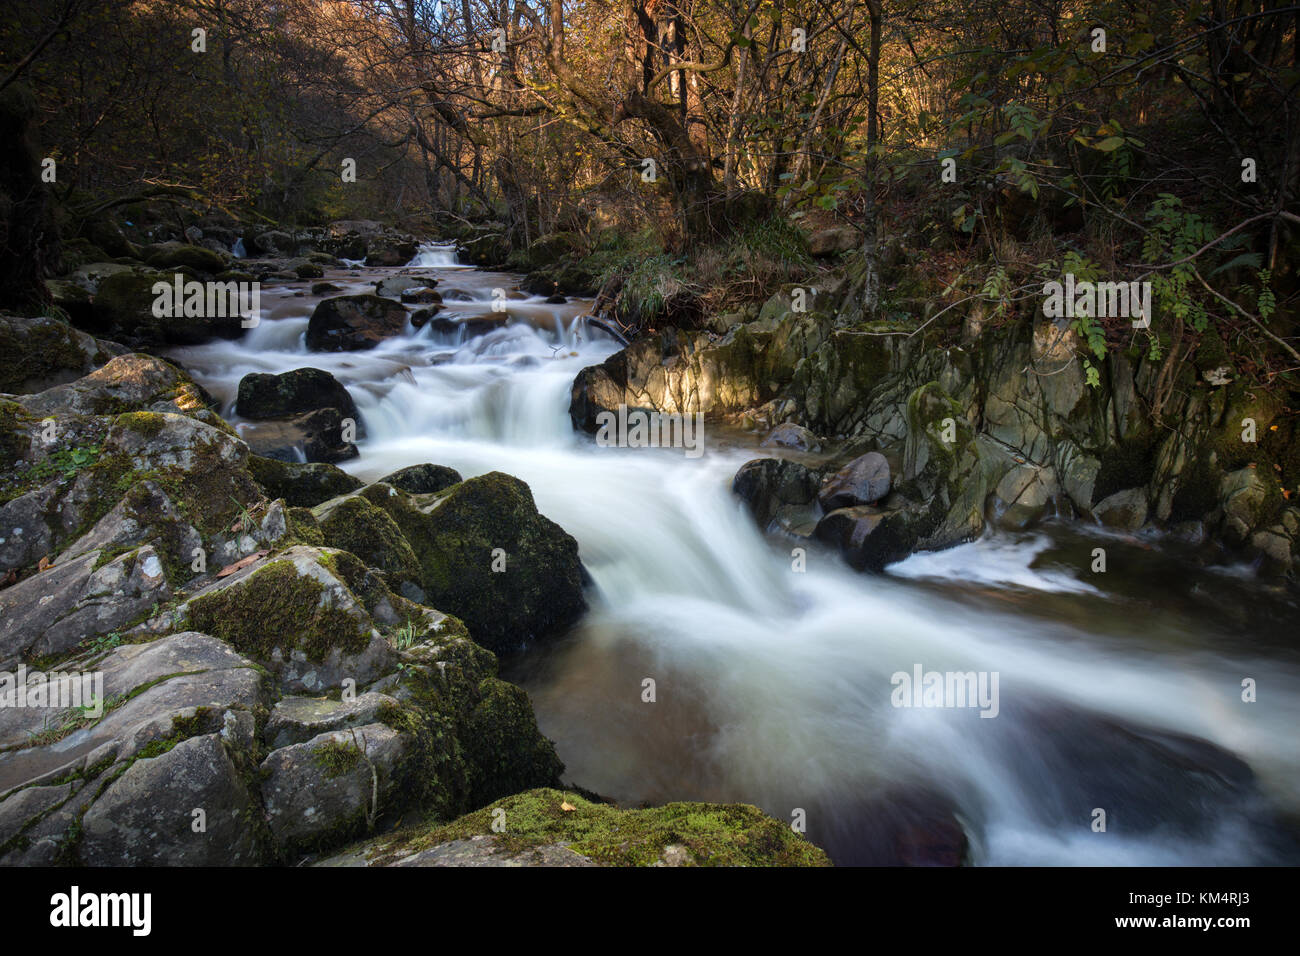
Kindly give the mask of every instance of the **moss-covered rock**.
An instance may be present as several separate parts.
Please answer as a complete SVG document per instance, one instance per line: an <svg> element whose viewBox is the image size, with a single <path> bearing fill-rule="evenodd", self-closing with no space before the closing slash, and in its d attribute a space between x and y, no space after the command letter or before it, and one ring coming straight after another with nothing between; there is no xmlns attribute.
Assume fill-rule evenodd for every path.
<svg viewBox="0 0 1300 956"><path fill-rule="evenodd" d="M415 552L422 569L421 584L431 604L463 619L478 642L494 650L513 648L557 634L586 609L577 542L556 524L538 513L528 486L512 476L494 472L465 481L437 495L412 498L385 484L370 485L361 494L392 517Z"/></svg>
<svg viewBox="0 0 1300 956"><path fill-rule="evenodd" d="M404 582L419 583L422 579L422 569L410 545L390 515L360 496L354 495L319 506L314 512L324 541L329 546L350 552L371 567L381 570L395 589Z"/></svg>
<svg viewBox="0 0 1300 956"><path fill-rule="evenodd" d="M293 508L311 508L331 499L359 489L364 485L361 481L329 463L291 463L256 455L249 455L249 471L270 498L283 498Z"/></svg>
<svg viewBox="0 0 1300 956"><path fill-rule="evenodd" d="M609 866L687 865L704 866L830 866L825 853L785 825L752 806L733 804L673 803L660 807L630 810L593 802L573 792L541 789L518 794L449 823L403 832L355 850L351 856L370 865L436 865L440 855L436 849L454 842L486 836L498 841L491 851L509 858L560 845L598 864Z"/></svg>
<svg viewBox="0 0 1300 956"><path fill-rule="evenodd" d="M115 353L90 336L55 318L43 317L28 318L0 315L0 370L0 392L11 393L36 392L64 382L75 380L110 360Z"/></svg>

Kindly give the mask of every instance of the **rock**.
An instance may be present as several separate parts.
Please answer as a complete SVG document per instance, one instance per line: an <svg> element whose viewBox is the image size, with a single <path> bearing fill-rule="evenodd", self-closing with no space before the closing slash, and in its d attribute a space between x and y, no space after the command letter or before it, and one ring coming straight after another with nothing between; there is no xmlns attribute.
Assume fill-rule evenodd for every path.
<svg viewBox="0 0 1300 956"><path fill-rule="evenodd" d="M781 447L799 451L816 452L821 450L821 444L815 435L810 431L802 426L792 423L785 423L774 427L760 443L761 447Z"/></svg>
<svg viewBox="0 0 1300 956"><path fill-rule="evenodd" d="M181 608L178 615L191 627L219 638L273 670L283 688L292 692L318 693L338 686L348 677L362 685L392 670L395 662L393 649L380 637L367 607L365 595L354 592L350 583L366 590L365 569L354 559L340 563L337 551L297 545L271 558L263 559L198 590ZM347 581L342 567L352 568L352 582Z"/></svg>
<svg viewBox="0 0 1300 956"><path fill-rule="evenodd" d="M879 541L870 542L871 535L879 528L887 513L870 504L836 509L822 517L815 528L815 536L820 540L837 547L851 566L858 570L880 571L887 563L902 556L897 548L891 550L881 546Z"/></svg>
<svg viewBox="0 0 1300 956"><path fill-rule="evenodd" d="M341 415L359 421L356 405L345 387L331 373L315 368L302 368L279 374L250 373L242 378L239 383L235 409L237 414L254 420L282 418L326 408L336 408Z"/></svg>
<svg viewBox="0 0 1300 956"><path fill-rule="evenodd" d="M442 304L442 298L440 294L431 288L423 287L405 289L400 295L400 301L405 304Z"/></svg>
<svg viewBox="0 0 1300 956"><path fill-rule="evenodd" d="M818 493L819 504L828 512L841 508L878 502L887 496L891 487L891 475L889 463L883 455L877 452L870 452L855 459L825 480Z"/></svg>
<svg viewBox="0 0 1300 956"><path fill-rule="evenodd" d="M328 297L344 291L343 287L339 286L332 282L319 282L313 284L310 291L312 296L317 297Z"/></svg>
<svg viewBox="0 0 1300 956"><path fill-rule="evenodd" d="M370 241L365 259L365 265L369 267L388 267L403 266L409 263L418 254L418 246L414 241L406 240L390 240L383 237Z"/></svg>
<svg viewBox="0 0 1300 956"><path fill-rule="evenodd" d="M202 273L215 274L224 271L227 267L225 258L216 252L196 245L173 242L167 242L146 247L144 251L144 261L158 270L189 268Z"/></svg>
<svg viewBox="0 0 1300 956"><path fill-rule="evenodd" d="M329 463L306 463L284 462L252 454L249 459L249 472L270 498L283 498L289 506L309 508L362 487L364 483Z"/></svg>
<svg viewBox="0 0 1300 956"><path fill-rule="evenodd" d="M856 229L848 226L834 226L818 230L809 235L808 246L811 255L821 258L855 250L862 245L862 237Z"/></svg>
<svg viewBox="0 0 1300 956"><path fill-rule="evenodd" d="M189 315L184 308L176 308L171 315L155 315L153 311L160 295L154 288L160 283L173 287L178 275L187 282L186 274L178 272L128 272L109 275L101 281L91 304L96 329L103 328L114 338L141 345L180 345L201 344L214 338L235 339L241 337L246 330L238 310L222 309L232 314L216 315L215 310L203 309L203 315ZM207 255L217 255L206 250L198 250Z"/></svg>
<svg viewBox="0 0 1300 956"><path fill-rule="evenodd" d="M1218 500L1223 512L1224 533L1231 543L1239 545L1247 541L1252 531L1265 521L1267 505L1280 496L1275 489L1270 487L1272 483L1256 467L1248 466L1226 474L1219 483Z"/></svg>
<svg viewBox="0 0 1300 956"><path fill-rule="evenodd" d="M268 230L255 236L252 241L252 245L255 250L273 256L289 256L295 251L296 243L292 236L282 231L276 230Z"/></svg>
<svg viewBox="0 0 1300 956"><path fill-rule="evenodd" d="M412 499L388 485L371 485L362 492L371 502L389 513L413 548L423 570L421 585L432 604L464 620L477 641L491 649L511 649L557 635L587 608L582 590L584 577L576 541L553 522L538 513L528 486L514 477L494 472L465 481L437 495Z"/></svg>
<svg viewBox="0 0 1300 956"><path fill-rule="evenodd" d="M642 866L665 865L738 866L829 866L826 854L780 821L767 816L753 806L671 802L665 806L628 810L589 801L576 793L540 789L519 793L447 824L425 825L401 834L381 836L322 861L320 865L384 866L493 865L503 866L562 865ZM492 823L504 814L505 831L497 834Z"/></svg>
<svg viewBox="0 0 1300 956"><path fill-rule="evenodd" d="M168 412L191 415L212 425L218 420L215 415L202 414L208 405L207 395L183 372L164 359L133 353L114 357L104 365L74 382L53 387L22 399L21 404L28 414L34 417L77 415L103 415L131 411Z"/></svg>
<svg viewBox="0 0 1300 956"><path fill-rule="evenodd" d="M295 744L273 751L261 765L262 791L268 824L277 843L287 850L310 848L326 839L336 841L362 832L371 826L393 791L395 773L412 745L411 738L377 722L344 730L321 734L305 743Z"/></svg>
<svg viewBox="0 0 1300 956"><path fill-rule="evenodd" d="M102 677L103 707L97 719L78 710L6 709L0 712L0 740L9 748L0 755L0 794L25 786L0 804L0 829L16 820L22 840L42 847L36 861L112 865L176 862L222 864L254 862L249 852L256 840L244 774L234 768L254 747L254 712L269 700L263 677L229 647L203 634L180 633L145 644L123 645L102 655L93 667ZM192 831L196 806L205 809L207 836ZM24 861L12 846L0 859L0 865ZM74 782L64 788L49 786L47 781L63 778Z"/></svg>
<svg viewBox="0 0 1300 956"><path fill-rule="evenodd" d="M732 491L744 501L761 529L768 530L775 521L788 531L816 519L816 500L819 481L817 474L801 464L781 459L766 458L748 462L739 469L733 480Z"/></svg>
<svg viewBox="0 0 1300 956"><path fill-rule="evenodd" d="M380 478L378 482L390 485L412 494L425 494L436 493L459 483L463 480L460 474L452 468L440 465L426 463L406 467Z"/></svg>
<svg viewBox="0 0 1300 956"><path fill-rule="evenodd" d="M284 698L275 705L264 733L267 743L273 750L306 742L330 732L354 728L373 723L378 720L382 712L400 705L396 699L385 694L368 692L349 701L291 696Z"/></svg>
<svg viewBox="0 0 1300 956"><path fill-rule="evenodd" d="M246 781L228 754L218 733L186 739L155 758L137 761L100 796L82 818L79 857L84 864L95 866L127 866L152 865L175 866L250 865L261 862L261 850L248 821L257 810ZM205 830L195 831L195 808L204 814Z"/></svg>
<svg viewBox="0 0 1300 956"><path fill-rule="evenodd" d="M401 333L407 325L407 312L400 304L376 295L356 295L326 299L318 304L311 317L306 335L307 348L317 351L353 351L370 349L386 339Z"/></svg>
<svg viewBox="0 0 1300 956"><path fill-rule="evenodd" d="M353 442L344 440L345 420L336 408L324 408L290 418L264 421L244 430L243 437L256 455L289 463L297 463L301 457L308 463L334 463L357 458L360 453ZM348 419L353 422L351 432L360 431L354 419Z"/></svg>
<svg viewBox="0 0 1300 956"><path fill-rule="evenodd" d="M1025 463L1017 466L1003 476L994 493L993 504L994 518L999 526L1009 530L1023 530L1039 522L1051 512L1051 505L1058 490L1052 470Z"/></svg>
<svg viewBox="0 0 1300 956"><path fill-rule="evenodd" d="M1145 489L1135 488L1117 492L1107 497L1094 507L1093 515L1103 525L1128 531L1136 531L1146 523L1149 505Z"/></svg>
<svg viewBox="0 0 1300 956"><path fill-rule="evenodd" d="M117 347L106 345L60 320L47 317L27 318L0 314L0 353L6 357L0 368L0 393L25 393L36 392L77 379L109 361L117 352Z"/></svg>
<svg viewBox="0 0 1300 956"><path fill-rule="evenodd" d="M394 298L409 290L435 286L437 280L407 275L396 275L387 277L375 283L376 294L380 296Z"/></svg>
<svg viewBox="0 0 1300 956"><path fill-rule="evenodd" d="M326 545L353 553L370 567L383 572L391 587L399 590L404 583L417 584L422 580L422 569L410 545L390 515L359 495L352 495L319 505L313 512Z"/></svg>
<svg viewBox="0 0 1300 956"><path fill-rule="evenodd" d="M170 601L171 595L162 563L153 547L146 546L119 556L100 567L96 567L102 553L95 550L75 560L57 564L0 592L0 669L14 669L22 656L61 657L84 641L119 630L146 614L152 606Z"/></svg>

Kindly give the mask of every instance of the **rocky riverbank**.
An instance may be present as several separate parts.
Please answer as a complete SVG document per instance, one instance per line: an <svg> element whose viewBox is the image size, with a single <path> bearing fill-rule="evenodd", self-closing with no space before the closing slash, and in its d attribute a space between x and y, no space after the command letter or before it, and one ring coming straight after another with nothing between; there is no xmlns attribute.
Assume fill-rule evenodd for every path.
<svg viewBox="0 0 1300 956"><path fill-rule="evenodd" d="M996 327L967 320L956 342L945 342L922 325L864 319L850 268L801 311L794 305L808 290L785 289L768 300L756 315L724 315L723 328L688 331L672 328L647 336L576 377L570 409L574 427L594 433L597 415L620 406L664 413L702 413L713 420L764 435L774 457L746 464L734 484L763 528L831 543L856 567L878 570L917 551L938 550L976 538L988 527L1024 529L1053 517L1086 521L1127 533L1163 533L1200 548L1204 562L1245 559L1267 578L1294 583L1300 562L1300 507L1291 500L1300 484L1300 441L1282 396L1254 388L1225 369L1223 345L1212 334L1178 371L1157 422L1151 413L1157 389L1168 388L1161 365L1137 350L1112 352L1090 385L1075 332L1047 320Z"/></svg>
<svg viewBox="0 0 1300 956"><path fill-rule="evenodd" d="M536 794L500 803L512 794L560 786L564 767L537 726L527 695L497 677L494 651L552 639L584 611L583 572L575 539L538 512L526 484L500 472L468 479L436 465L414 466L367 485L328 464L286 462L255 455L213 409L210 397L175 364L75 330L58 319L0 317L0 335L15 346L7 394L0 396L1 661L12 706L0 707L0 863L7 865L235 865L297 862L417 818L465 832L494 806L521 807ZM603 862L825 863L822 852L750 807L707 807L625 812L574 797L575 817L654 822L633 854L579 832L547 831L547 840ZM272 413L297 414L297 402L346 404L337 382L303 374L286 381L252 381L240 402ZM59 674L98 676L98 697L54 698ZM530 843L535 832L507 827L504 838Z"/></svg>

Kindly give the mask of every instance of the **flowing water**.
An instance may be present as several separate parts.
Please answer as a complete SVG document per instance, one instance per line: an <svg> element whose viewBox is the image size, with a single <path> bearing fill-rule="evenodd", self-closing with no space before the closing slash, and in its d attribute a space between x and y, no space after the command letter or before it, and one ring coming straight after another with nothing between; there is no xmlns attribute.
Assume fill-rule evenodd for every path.
<svg viewBox="0 0 1300 956"><path fill-rule="evenodd" d="M575 536L592 579L591 610L570 635L502 662L505 675L530 691L543 732L555 740L570 781L626 804L696 799L753 803L806 829L840 864L923 861L954 815L970 838L969 861L979 864L1253 864L1300 861L1294 834L1300 810L1300 670L1294 601L1255 582L1247 568L1202 569L1157 542L1064 527L987 538L943 553L915 556L880 576L857 575L812 546L800 571L789 544L766 540L729 490L736 469L758 453L749 437L710 431L706 455L689 459L681 449L601 447L571 429L567 411L573 376L617 350L618 344L581 320L587 301L555 305L514 291L519 277L458 267L449 247L425 247L410 269L438 277L446 317L502 320L487 335L410 330L367 353L308 354L302 339L315 300L300 282L262 289L263 321L239 342L218 342L173 353L224 403L224 413L245 430L230 407L242 375L312 366L331 371L354 394L366 431L359 458L343 467L367 480L419 461L450 465L466 476L500 469L528 482L540 510ZM893 707L893 675L921 671L998 673L997 716L982 718L978 708ZM354 268L325 278L355 293L396 270ZM1108 572L1090 572L1091 551L1100 544L1108 551ZM1258 701L1242 702L1242 680L1257 681ZM1096 810L1105 810L1106 831L1095 830Z"/></svg>

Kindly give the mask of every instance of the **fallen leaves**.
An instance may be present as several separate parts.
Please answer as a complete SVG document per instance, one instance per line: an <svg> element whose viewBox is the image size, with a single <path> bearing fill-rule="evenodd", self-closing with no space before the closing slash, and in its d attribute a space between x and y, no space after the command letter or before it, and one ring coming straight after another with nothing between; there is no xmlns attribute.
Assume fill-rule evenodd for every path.
<svg viewBox="0 0 1300 956"><path fill-rule="evenodd" d="M217 578L223 578L232 574L268 555L270 550L260 550L246 556L238 561L221 569L216 575Z"/></svg>

